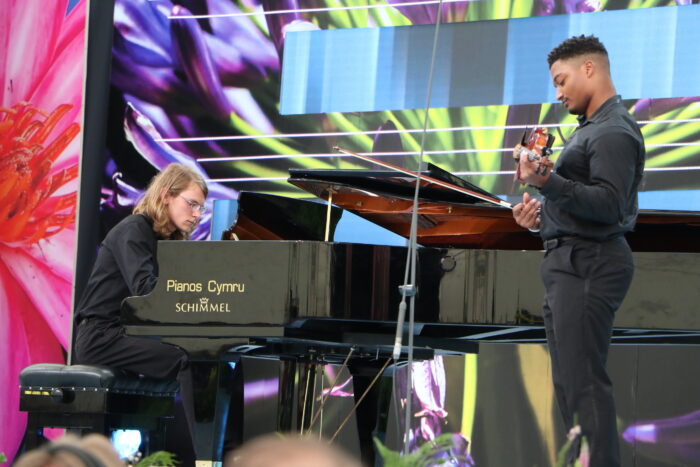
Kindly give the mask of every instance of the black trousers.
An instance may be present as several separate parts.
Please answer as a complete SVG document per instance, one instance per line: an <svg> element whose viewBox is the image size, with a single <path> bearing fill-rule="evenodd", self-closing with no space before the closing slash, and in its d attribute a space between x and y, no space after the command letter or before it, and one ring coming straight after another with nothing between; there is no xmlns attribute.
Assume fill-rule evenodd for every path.
<svg viewBox="0 0 700 467"><path fill-rule="evenodd" d="M147 376L160 379L176 379L181 371L188 367L188 358L186 353L178 347L160 342L154 339L126 336L122 327L118 324L93 318L82 323L77 328L77 333L75 344L74 363L104 365Z"/></svg>
<svg viewBox="0 0 700 467"><path fill-rule="evenodd" d="M90 319L77 326L73 363L103 365L116 368L154 378L165 379L177 379L180 384L180 394L191 437L193 436L194 412L193 381L187 353L178 347L152 339L129 336L125 335L123 327L117 323L96 319Z"/></svg>
<svg viewBox="0 0 700 467"><path fill-rule="evenodd" d="M634 266L630 249L623 237L601 243L577 238L564 240L557 247L547 251L541 266L541 274L545 287L544 318L556 397L565 425L569 429L578 424L589 445L591 454L591 467L612 467L620 465L619 446L612 384L606 370L606 364L614 316L629 288L632 279ZM576 448L570 454L577 455Z"/></svg>

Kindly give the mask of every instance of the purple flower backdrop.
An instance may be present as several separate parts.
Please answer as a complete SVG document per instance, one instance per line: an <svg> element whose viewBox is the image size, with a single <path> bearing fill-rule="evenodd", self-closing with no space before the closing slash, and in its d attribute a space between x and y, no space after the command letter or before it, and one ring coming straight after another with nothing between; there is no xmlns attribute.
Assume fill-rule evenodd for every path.
<svg viewBox="0 0 700 467"><path fill-rule="evenodd" d="M235 198L240 189L296 196L310 196L285 183L288 168L367 168L363 163L331 153L335 145L357 152L386 153L393 163L414 168L420 145L420 135L410 131L421 128L426 111L418 110L339 114L281 116L278 111L282 59L286 34L297 30L432 24L437 20L438 4L421 5L399 0L369 2L367 8L320 0L116 0L112 76L113 104L110 109L114 130L107 148L111 161L105 172L103 207L105 231L128 211L152 175L170 161L181 161L198 169L212 182L212 199ZM519 140L521 130L506 130L511 126L561 122L566 137L574 120L551 104L532 106L473 107L460 109L429 109L429 128L446 130L429 134L426 139L427 160L456 173L468 174L475 183L495 193L517 195L522 188L512 183L512 166L507 149ZM699 136L696 97L626 102L637 119L690 119L682 123L662 123L643 127L649 148L649 168L689 166L700 160L700 152L690 143ZM450 22L502 19L559 14L572 14L637 7L638 2L594 0L535 0L526 2L459 1L444 3L440 20ZM649 175L645 189L658 189L666 186L695 189L697 184L690 179L691 174L662 171ZM663 7L691 2L647 1L645 7ZM488 131L448 131L463 126L494 127ZM208 231L207 216L195 238L206 238ZM663 131L674 126L673 134Z"/></svg>

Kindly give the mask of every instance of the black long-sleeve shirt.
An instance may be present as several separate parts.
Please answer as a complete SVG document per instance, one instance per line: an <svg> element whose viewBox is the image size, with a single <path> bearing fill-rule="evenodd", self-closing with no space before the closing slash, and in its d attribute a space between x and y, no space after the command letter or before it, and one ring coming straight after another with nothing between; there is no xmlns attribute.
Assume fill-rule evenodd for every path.
<svg viewBox="0 0 700 467"><path fill-rule="evenodd" d="M120 308L122 300L128 296L145 295L152 291L156 284L158 276L157 251L157 243L159 236L153 231L151 218L140 214L128 216L111 229L103 241L76 314L76 323L85 318L94 318L117 322L120 318Z"/></svg>
<svg viewBox="0 0 700 467"><path fill-rule="evenodd" d="M566 144L555 165L549 180L539 191L544 197L541 216L540 235L545 240L565 236L576 236L601 241L623 235L634 227L638 210L638 187L643 174L645 155L644 141L638 125L621 103L620 96L613 96L602 105L587 120L584 115L579 116L579 125Z"/></svg>

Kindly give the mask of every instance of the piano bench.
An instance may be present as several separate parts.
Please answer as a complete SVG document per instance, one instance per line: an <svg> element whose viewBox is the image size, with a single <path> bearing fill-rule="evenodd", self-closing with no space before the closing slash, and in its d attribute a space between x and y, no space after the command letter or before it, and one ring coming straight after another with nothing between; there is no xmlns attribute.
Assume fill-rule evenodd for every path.
<svg viewBox="0 0 700 467"><path fill-rule="evenodd" d="M20 410L28 413L27 428L24 441L24 449L28 450L37 447L43 438L44 427L64 428L81 433L95 432L108 436L112 430L125 429L136 429L147 433L147 451L162 449L165 438L165 419L173 417L175 396L179 389L179 382L140 377L104 366L90 365L34 364L23 369L20 374Z"/></svg>

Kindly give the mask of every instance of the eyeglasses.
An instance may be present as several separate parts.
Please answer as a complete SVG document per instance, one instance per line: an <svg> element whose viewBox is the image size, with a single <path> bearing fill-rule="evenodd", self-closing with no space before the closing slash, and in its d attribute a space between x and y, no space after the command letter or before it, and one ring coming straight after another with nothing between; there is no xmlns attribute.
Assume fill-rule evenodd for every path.
<svg viewBox="0 0 700 467"><path fill-rule="evenodd" d="M201 214L203 215L206 211L207 209L205 205L200 204L197 202L193 200L187 198L181 195L177 195L184 200L193 211L197 211Z"/></svg>

